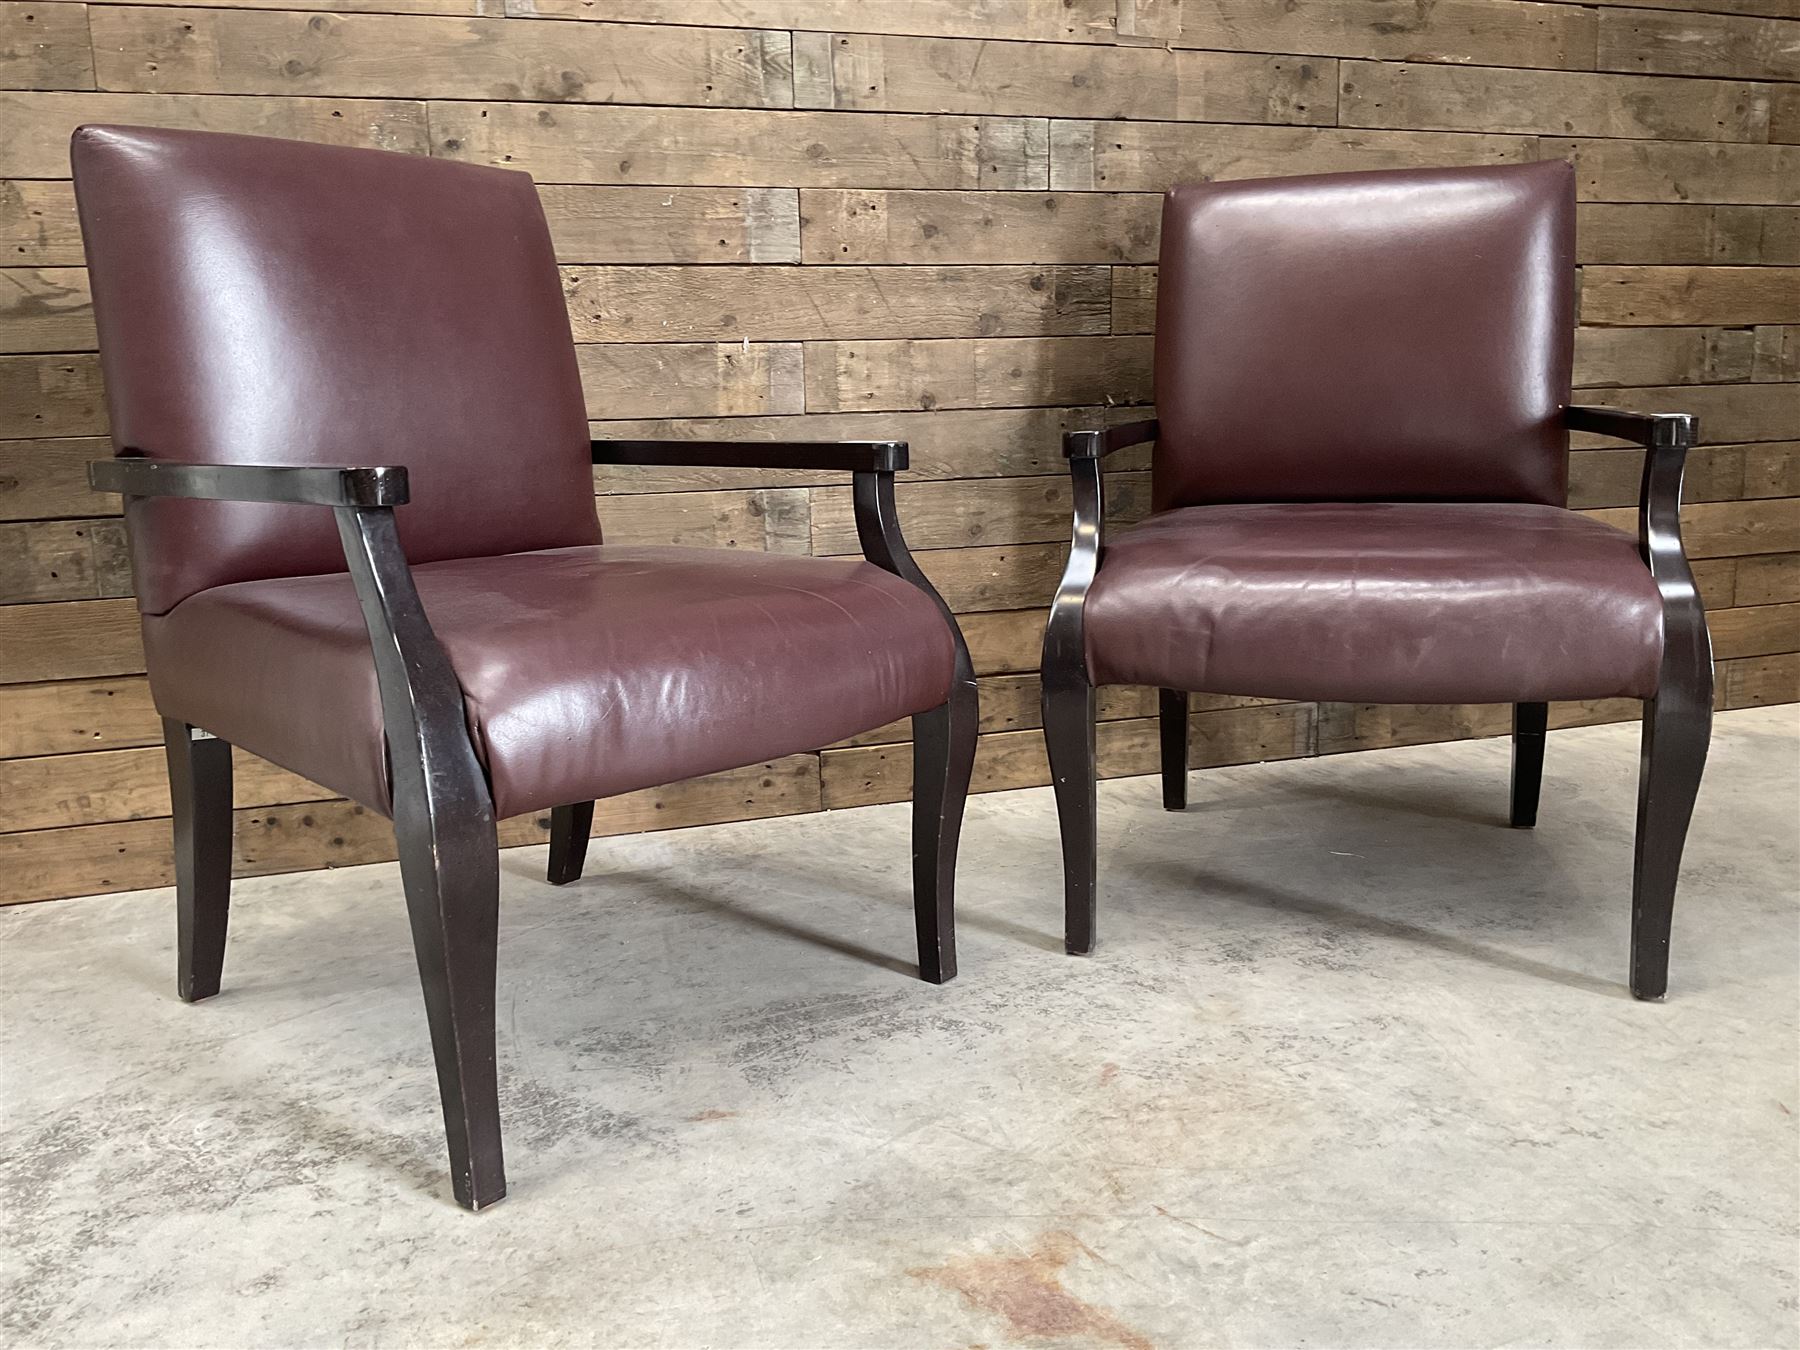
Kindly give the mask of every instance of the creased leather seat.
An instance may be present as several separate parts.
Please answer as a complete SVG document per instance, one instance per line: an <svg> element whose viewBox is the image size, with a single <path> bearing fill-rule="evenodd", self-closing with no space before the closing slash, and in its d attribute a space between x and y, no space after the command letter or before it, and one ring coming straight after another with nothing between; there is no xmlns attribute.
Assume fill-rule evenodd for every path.
<svg viewBox="0 0 1800 1350"><path fill-rule="evenodd" d="M950 630L926 593L866 561L690 548L604 545L435 562L412 569L421 598L460 683L475 746L489 776L497 816L520 814L740 766L830 742L944 702L954 659ZM347 574L254 580L211 588L144 622L157 707L384 813L390 801L380 702L367 631Z"/></svg>
<svg viewBox="0 0 1800 1350"><path fill-rule="evenodd" d="M1307 700L1392 703L1508 702L1654 695L1662 649L1662 601L1631 536L1562 508L1523 503L1348 503L1202 505L1160 513L1111 541L1086 603L1086 648L1095 681Z"/></svg>

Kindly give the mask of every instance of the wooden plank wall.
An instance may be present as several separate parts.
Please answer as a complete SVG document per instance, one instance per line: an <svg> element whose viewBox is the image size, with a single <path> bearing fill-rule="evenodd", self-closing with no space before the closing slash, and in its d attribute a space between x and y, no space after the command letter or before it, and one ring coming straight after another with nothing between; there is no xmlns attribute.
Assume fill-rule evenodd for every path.
<svg viewBox="0 0 1800 1350"><path fill-rule="evenodd" d="M1393 166L1572 159L1581 195L1578 378L1586 401L1699 412L1707 444L1693 458L1686 523L1715 627L1721 707L1800 699L1800 0L1640 0L1632 7L1523 0L458 0L219 0L187 6L0 0L0 893L19 901L169 882L167 800L115 503L85 493L81 465L105 449L106 422L67 164L68 132L89 119L219 129L364 145L528 169L544 186L598 434L907 437L915 449L900 505L923 565L962 616L984 684L979 789L1044 783L1034 671L1043 612L1064 556L1068 500L1056 452L1061 430L1123 416L1148 399L1159 193L1173 181ZM847 486L822 475L609 470L597 480L609 537L831 554L855 551ZM598 829L625 831L898 800L909 788L904 726L825 751L608 803ZM1191 729L1200 766L1501 732L1505 709L1319 706L1205 698ZM245 761L237 781L239 866L262 873L390 857L385 823L282 771ZM1574 458L1574 505L1629 526L1638 456L1585 441ZM1146 691L1111 690L1103 701L1102 764L1109 775L1150 771L1156 740ZM1111 475L1120 516L1143 512L1147 485L1141 454ZM1635 705L1559 707L1557 724L1634 716ZM507 823L509 842L543 838L541 820Z"/></svg>

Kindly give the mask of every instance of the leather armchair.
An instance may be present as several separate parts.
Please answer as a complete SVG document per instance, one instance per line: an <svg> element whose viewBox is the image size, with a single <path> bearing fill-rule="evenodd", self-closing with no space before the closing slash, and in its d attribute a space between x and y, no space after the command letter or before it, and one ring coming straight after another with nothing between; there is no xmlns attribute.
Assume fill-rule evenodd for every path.
<svg viewBox="0 0 1800 1350"><path fill-rule="evenodd" d="M1156 339L1157 418L1065 437L1076 502L1072 551L1048 621L1043 657L1044 723L1062 831L1068 951L1093 951L1096 913L1094 686L1116 682L1159 687L1164 806L1186 807L1189 692L1373 703L1507 702L1515 705L1512 825L1535 825L1549 700L1630 697L1645 700L1632 918L1630 989L1644 1000L1663 997L1678 864L1711 733L1712 660L1705 619L1680 542L1679 513L1683 460L1698 431L1693 416L1571 406L1574 198L1572 168L1561 161L1489 168L1373 172L1176 187L1165 198ZM1565 508L1569 431L1627 439L1645 447L1638 541ZM1101 461L1114 450L1152 440L1153 514L1106 541Z"/></svg>
<svg viewBox="0 0 1800 1350"><path fill-rule="evenodd" d="M92 126L75 132L72 155L117 458L91 467L94 487L124 494L150 683L165 728L174 805L180 997L199 1001L219 990L231 871L231 743L392 817L437 1066L457 1201L474 1210L504 1195L494 1026L498 899L495 818L551 810L551 881L578 878L597 798L808 750L910 715L915 736L913 875L921 976L938 983L955 975L952 879L976 733L976 690L967 649L950 613L908 554L894 510L894 474L908 462L902 442L828 444L592 441L557 268L536 190L527 175L408 156L207 133ZM602 544L591 474L595 462L829 468L852 477L862 560Z"/></svg>

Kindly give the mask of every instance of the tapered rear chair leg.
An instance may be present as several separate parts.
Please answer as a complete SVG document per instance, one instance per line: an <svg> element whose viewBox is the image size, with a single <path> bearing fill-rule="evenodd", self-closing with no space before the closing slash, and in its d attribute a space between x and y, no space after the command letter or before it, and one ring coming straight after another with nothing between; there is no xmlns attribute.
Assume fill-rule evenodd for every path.
<svg viewBox="0 0 1800 1350"><path fill-rule="evenodd" d="M1673 907L1684 844L1707 755L1711 726L1711 678L1699 689L1664 689L1646 705L1643 726L1633 880L1630 988L1636 998L1655 1001L1666 996Z"/></svg>
<svg viewBox="0 0 1800 1350"><path fill-rule="evenodd" d="M946 703L913 718L914 760L913 822L914 900L921 978L931 983L944 984L957 974L954 922L954 879L961 827L975 753L978 715L977 692L973 677L958 676Z"/></svg>
<svg viewBox="0 0 1800 1350"><path fill-rule="evenodd" d="M1516 828L1536 827L1547 733L1547 702L1514 704L1514 717L1510 824Z"/></svg>
<svg viewBox="0 0 1800 1350"><path fill-rule="evenodd" d="M1159 691L1159 718L1163 804L1167 811L1184 811L1188 804L1188 727L1189 697L1186 691L1163 689Z"/></svg>
<svg viewBox="0 0 1800 1350"><path fill-rule="evenodd" d="M183 1001L196 1002L219 992L227 932L232 862L232 766L230 745L178 720L163 719L171 794L177 898L178 950L178 994Z"/></svg>
<svg viewBox="0 0 1800 1350"><path fill-rule="evenodd" d="M552 808L547 878L552 885L565 885L578 880L582 873L593 820L594 802L586 801Z"/></svg>

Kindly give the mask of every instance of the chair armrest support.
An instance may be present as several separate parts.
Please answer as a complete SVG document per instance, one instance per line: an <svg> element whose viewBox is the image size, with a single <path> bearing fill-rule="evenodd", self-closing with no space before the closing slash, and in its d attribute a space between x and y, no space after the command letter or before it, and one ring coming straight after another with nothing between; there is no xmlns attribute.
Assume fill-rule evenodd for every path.
<svg viewBox="0 0 1800 1350"><path fill-rule="evenodd" d="M1155 439L1158 431L1157 419L1147 419L1110 428L1069 432L1064 435L1063 452L1069 464L1073 491L1072 541L1067 563L1052 603L1046 630L1041 665L1046 692L1073 682L1085 688L1087 679L1084 625L1084 603L1103 556L1105 500L1101 460L1112 452Z"/></svg>
<svg viewBox="0 0 1800 1350"><path fill-rule="evenodd" d="M900 441L797 442L768 441L746 442L621 440L593 440L590 445L594 464L721 467L893 473L908 467L908 443Z"/></svg>
<svg viewBox="0 0 1800 1350"><path fill-rule="evenodd" d="M1063 439L1063 455L1069 460L1102 458L1118 450L1156 439L1159 426L1157 419L1147 419L1110 428L1073 431L1065 433Z"/></svg>
<svg viewBox="0 0 1800 1350"><path fill-rule="evenodd" d="M911 555L900 528L895 497L895 478L893 470L859 470L853 474L853 511L859 539L866 560L912 584L935 602L952 634L955 651L955 682L973 687L975 678L970 654L963 635L950 608ZM900 443L904 459L904 443Z"/></svg>
<svg viewBox="0 0 1800 1350"><path fill-rule="evenodd" d="M130 497L159 497L246 502L309 504L343 509L393 507L409 501L408 473L404 467L292 466L181 463L129 455L89 464L89 483L95 490L118 493Z"/></svg>
<svg viewBox="0 0 1800 1350"><path fill-rule="evenodd" d="M1687 571L1680 533L1681 491L1687 453L1697 437L1698 421L1693 415L1678 413L1648 413L1593 407L1569 407L1565 416L1568 428L1631 441L1646 449L1640 488L1639 515L1639 544L1647 565L1659 581Z"/></svg>
<svg viewBox="0 0 1800 1350"><path fill-rule="evenodd" d="M1604 408L1570 407L1567 427L1632 441L1646 448L1638 509L1639 550L1663 600L1664 651L1659 678L1659 695L1709 709L1713 677L1711 641L1703 606L1684 550L1680 525L1682 483L1687 453L1697 439L1698 419L1682 413L1641 413Z"/></svg>

